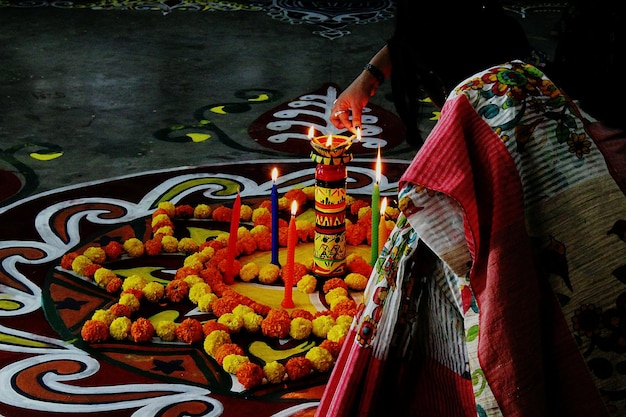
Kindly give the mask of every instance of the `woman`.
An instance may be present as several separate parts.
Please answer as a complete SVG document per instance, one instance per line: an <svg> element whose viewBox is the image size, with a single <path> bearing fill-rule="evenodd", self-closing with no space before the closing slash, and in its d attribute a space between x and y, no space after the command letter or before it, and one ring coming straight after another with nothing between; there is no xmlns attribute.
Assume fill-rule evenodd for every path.
<svg viewBox="0 0 626 417"><path fill-rule="evenodd" d="M625 157L614 158L606 148L625 141L623 131L608 129L590 119L540 69L521 60L492 61L484 54L482 70L465 72L480 61L453 65L457 57L453 44L464 34L470 45L486 45L483 31L467 32L478 20L463 22L449 16L445 20L454 43L438 42L438 47L455 53L447 57L435 51L435 61L421 49L418 53L417 80L431 93L446 90L440 118L400 181L399 202L402 214L377 262L365 293L365 303L339 358L316 414L320 416L380 415L392 406L406 416L596 416L623 415L626 405L622 395L626 386L621 373L626 335L626 238ZM362 86L379 81L367 70L337 99L334 123L353 130L360 124L358 110L369 91ZM371 61L382 66L383 75L392 74L384 56L396 71L393 40ZM428 31L443 19L426 19ZM485 16L480 8L464 16Z"/></svg>

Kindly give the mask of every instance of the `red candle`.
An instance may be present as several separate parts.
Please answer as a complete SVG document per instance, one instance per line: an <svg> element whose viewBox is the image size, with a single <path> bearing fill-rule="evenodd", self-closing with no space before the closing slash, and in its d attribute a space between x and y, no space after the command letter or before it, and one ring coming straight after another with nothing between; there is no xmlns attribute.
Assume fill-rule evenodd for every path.
<svg viewBox="0 0 626 417"><path fill-rule="evenodd" d="M289 224L288 233L287 258L285 266L283 270L284 273L283 278L285 287L284 288L284 297L281 306L285 308L293 308L294 304L292 296L293 289L294 273L295 251L297 240L297 236L295 216L297 211L297 202L294 200L291 207L291 216Z"/></svg>
<svg viewBox="0 0 626 417"><path fill-rule="evenodd" d="M380 215L380 219L378 229L378 253L380 254L389 236L390 232L387 227L386 223L385 214L387 203L387 199L388 198L384 197L381 204Z"/></svg>
<svg viewBox="0 0 626 417"><path fill-rule="evenodd" d="M232 209L232 214L230 226L230 233L228 242L228 246L226 266L224 277L224 282L229 285L234 283L234 274L233 267L237 244L237 238L240 218L241 206L241 202L239 189Z"/></svg>

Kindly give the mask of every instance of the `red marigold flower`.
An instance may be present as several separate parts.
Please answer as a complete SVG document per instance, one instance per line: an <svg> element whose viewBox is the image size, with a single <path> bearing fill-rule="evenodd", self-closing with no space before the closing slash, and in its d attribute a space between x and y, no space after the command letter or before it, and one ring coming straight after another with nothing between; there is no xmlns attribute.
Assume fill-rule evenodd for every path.
<svg viewBox="0 0 626 417"><path fill-rule="evenodd" d="M72 270L72 264L74 260L79 254L76 252L69 252L71 253L66 253L61 259L61 267L64 269L68 270Z"/></svg>
<svg viewBox="0 0 626 417"><path fill-rule="evenodd" d="M271 228L272 219L271 216L271 212L267 211L269 212L259 214L255 217L254 218L254 223L253 221L254 226L263 225L264 225Z"/></svg>
<svg viewBox="0 0 626 417"><path fill-rule="evenodd" d="M196 343L202 341L204 336L202 323L199 320L191 318L185 318L176 328L175 333L177 338L181 341L188 344Z"/></svg>
<svg viewBox="0 0 626 417"><path fill-rule="evenodd" d="M120 277L116 276L115 276L108 281L106 285L106 290L107 292L112 294L118 292L122 286L123 282L123 281Z"/></svg>
<svg viewBox="0 0 626 417"><path fill-rule="evenodd" d="M259 208L264 208L270 211L271 213L271 200L264 200L259 204Z"/></svg>
<svg viewBox="0 0 626 417"><path fill-rule="evenodd" d="M366 277L369 277L372 271L372 267L366 260L362 258L358 258L353 260L348 266L349 271L354 273L358 273Z"/></svg>
<svg viewBox="0 0 626 417"><path fill-rule="evenodd" d="M254 235L254 240L256 241L257 249L261 251L270 251L272 247L272 240L271 233L268 229L268 231L261 231Z"/></svg>
<svg viewBox="0 0 626 417"><path fill-rule="evenodd" d="M257 302L252 302L248 305L255 311L255 313L265 316L268 314L271 309L272 308L268 306Z"/></svg>
<svg viewBox="0 0 626 417"><path fill-rule="evenodd" d="M207 336L212 332L216 330L221 330L227 332L228 332L228 328L225 324L217 322L218 321L212 320L208 320L210 321L206 321L203 325L203 333L206 337Z"/></svg>
<svg viewBox="0 0 626 417"><path fill-rule="evenodd" d="M239 300L233 297L224 296L224 297L218 299L213 302L212 307L213 312L217 317L221 317L222 315L227 313L231 313L235 307L240 304Z"/></svg>
<svg viewBox="0 0 626 417"><path fill-rule="evenodd" d="M185 219L194 217L193 216L194 210L194 208L190 205L184 204L186 205L180 205L175 207L175 213L176 217Z"/></svg>
<svg viewBox="0 0 626 417"><path fill-rule="evenodd" d="M335 359L338 357L341 350L341 344L338 343L327 339L325 339L319 346L324 348L328 350L331 354L331 356Z"/></svg>
<svg viewBox="0 0 626 417"><path fill-rule="evenodd" d="M123 245L120 243L116 241L111 241L103 248L109 260L115 260L119 258L123 251Z"/></svg>
<svg viewBox="0 0 626 417"><path fill-rule="evenodd" d="M237 368L236 375L238 381L243 385L245 389L250 389L261 384L263 380L264 375L263 370L258 364L251 362L245 362Z"/></svg>
<svg viewBox="0 0 626 417"><path fill-rule="evenodd" d="M371 205L367 202L359 199L360 200L355 200L350 206L350 212L353 216L357 216L360 209L365 207L369 207Z"/></svg>
<svg viewBox="0 0 626 417"><path fill-rule="evenodd" d="M81 336L86 342L93 343L103 342L107 340L109 336L109 326L102 321L98 320L87 320L83 325L81 332Z"/></svg>
<svg viewBox="0 0 626 417"><path fill-rule="evenodd" d="M136 343L142 343L149 342L155 334L155 329L151 321L143 317L138 319L131 324L131 336Z"/></svg>
<svg viewBox="0 0 626 417"><path fill-rule="evenodd" d="M338 303L333 306L332 310L337 316L346 315L353 317L356 315L357 309L357 305L355 300L347 298L337 302Z"/></svg>
<svg viewBox="0 0 626 417"><path fill-rule="evenodd" d="M168 210L166 210L162 208L158 208L152 213L151 217L153 218L161 214L169 215L167 211Z"/></svg>
<svg viewBox="0 0 626 417"><path fill-rule="evenodd" d="M278 242L280 247L287 247L288 241L288 226L284 226L286 227L279 227L279 235Z"/></svg>
<svg viewBox="0 0 626 417"><path fill-rule="evenodd" d="M351 223L346 226L346 242L348 245L355 246L362 244L366 240L367 234L367 230L362 224L358 223Z"/></svg>
<svg viewBox="0 0 626 417"><path fill-rule="evenodd" d="M238 345L234 343L224 343L217 348L214 353L214 358L220 366L222 366L224 358L230 354L234 354L244 356L245 354L242 348ZM226 327L225 325L222 326Z"/></svg>
<svg viewBox="0 0 626 417"><path fill-rule="evenodd" d="M293 357L288 360L285 366L289 379L295 381L303 378L311 374L313 368L311 363L308 359L303 356Z"/></svg>
<svg viewBox="0 0 626 417"><path fill-rule="evenodd" d="M240 271L242 267L242 265L239 260L235 259L232 264L231 266L233 274L233 276L238 276ZM228 265L228 261L227 259L223 259L218 265L219 271L223 274L225 274Z"/></svg>
<svg viewBox="0 0 626 417"><path fill-rule="evenodd" d="M297 308L291 312L291 317L292 321L295 318L299 317L304 318L309 320L313 320L314 317L312 313L306 310Z"/></svg>
<svg viewBox="0 0 626 417"><path fill-rule="evenodd" d="M102 267L101 265L95 263L91 263L93 264L86 265L83 270L84 276L92 279L96 270Z"/></svg>
<svg viewBox="0 0 626 417"><path fill-rule="evenodd" d="M237 254L250 255L254 253L257 249L257 244L255 239L251 236L246 236L237 240Z"/></svg>
<svg viewBox="0 0 626 417"><path fill-rule="evenodd" d="M157 255L161 252L162 246L161 239L157 238L153 238L155 239L150 239L145 242L145 249L147 254L152 256Z"/></svg>
<svg viewBox="0 0 626 417"><path fill-rule="evenodd" d="M211 215L213 219L213 220L223 222L229 222L231 221L232 213L232 209L228 207L224 206L220 206L216 208L215 208L212 213Z"/></svg>
<svg viewBox="0 0 626 417"><path fill-rule="evenodd" d="M126 317L130 318L132 312L129 306L122 304L117 303L112 306L109 309L110 312L117 317Z"/></svg>
<svg viewBox="0 0 626 417"><path fill-rule="evenodd" d="M221 261L228 258L227 257L228 253L228 249L225 247L219 249L218 250L217 248L208 263L213 266L218 267Z"/></svg>
<svg viewBox="0 0 626 417"><path fill-rule="evenodd" d="M268 337L285 338L288 336L290 328L291 320L287 311L275 309L271 309L261 324L261 329L263 334Z"/></svg>
<svg viewBox="0 0 626 417"><path fill-rule="evenodd" d="M183 300L188 295L189 287L185 281L181 279L174 279L167 284L165 290L165 294L167 298L173 302L179 302Z"/></svg>
<svg viewBox="0 0 626 417"><path fill-rule="evenodd" d="M188 265L187 266L183 266L177 269L175 276L174 275L175 280L182 280L188 276L191 275L198 275L199 271L199 269L195 267Z"/></svg>
<svg viewBox="0 0 626 417"><path fill-rule="evenodd" d="M302 207L306 204L308 199L306 195L303 190L298 188L294 188L286 192L284 196L290 202L294 200L297 201L298 207Z"/></svg>
<svg viewBox="0 0 626 417"><path fill-rule="evenodd" d="M326 295L329 291L335 288L342 288L348 291L348 287L344 280L340 278L331 278L324 283L323 287L323 291Z"/></svg>

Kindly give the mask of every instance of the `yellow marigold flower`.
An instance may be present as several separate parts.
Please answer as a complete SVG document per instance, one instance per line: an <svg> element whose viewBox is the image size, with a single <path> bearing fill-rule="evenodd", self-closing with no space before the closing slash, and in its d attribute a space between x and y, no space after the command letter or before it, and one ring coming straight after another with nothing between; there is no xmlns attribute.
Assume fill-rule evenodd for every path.
<svg viewBox="0 0 626 417"><path fill-rule="evenodd" d="M119 303L127 306L130 308L131 312L135 312L139 310L140 304L140 302L134 294L130 293L125 293L120 296Z"/></svg>
<svg viewBox="0 0 626 417"><path fill-rule="evenodd" d="M187 283L189 288L191 288L196 284L201 283L205 283L203 279L199 276L195 274L191 274L184 277L183 280Z"/></svg>
<svg viewBox="0 0 626 417"><path fill-rule="evenodd" d="M122 285L122 290L126 290L133 289L142 290L147 284L147 280L143 277L137 274L133 274L124 279Z"/></svg>
<svg viewBox="0 0 626 417"><path fill-rule="evenodd" d="M206 337L203 343L203 347L206 353L213 357L216 349L223 344L231 342L230 334L223 330L214 330Z"/></svg>
<svg viewBox="0 0 626 417"><path fill-rule="evenodd" d="M367 206L368 207L361 207L358 211L357 218L360 219L365 216L369 215L371 211L371 207Z"/></svg>
<svg viewBox="0 0 626 417"><path fill-rule="evenodd" d="M344 279L344 281L348 286L351 290L361 291L365 289L367 285L368 279L367 277L359 273L349 273Z"/></svg>
<svg viewBox="0 0 626 417"><path fill-rule="evenodd" d="M354 196L347 194L345 198L346 202L346 205L349 206L355 202L356 200L356 198Z"/></svg>
<svg viewBox="0 0 626 417"><path fill-rule="evenodd" d="M287 210L291 208L291 201L285 197L280 197L278 200L278 206L279 210Z"/></svg>
<svg viewBox="0 0 626 417"><path fill-rule="evenodd" d="M109 269L102 267L98 269L97 269L94 274L94 280L99 286L104 287L112 280L110 279L117 277L117 276L114 272Z"/></svg>
<svg viewBox="0 0 626 417"><path fill-rule="evenodd" d="M175 236L167 235L163 237L161 242L162 244L163 251L169 253L173 253L178 251L178 240Z"/></svg>
<svg viewBox="0 0 626 417"><path fill-rule="evenodd" d="M161 320L156 323L155 328L156 333L158 337L162 340L166 342L170 342L175 341L177 337L176 334L176 329L178 325L174 322L170 320Z"/></svg>
<svg viewBox="0 0 626 417"><path fill-rule="evenodd" d="M244 324L243 326L248 332L253 333L258 331L261 327L263 320L263 316L254 312L249 312L242 315Z"/></svg>
<svg viewBox="0 0 626 417"><path fill-rule="evenodd" d="M247 237L251 237L251 234L249 230L244 226L240 226L237 230L237 237L238 239L242 239Z"/></svg>
<svg viewBox="0 0 626 417"><path fill-rule="evenodd" d="M242 221L249 222L252 218L253 213L253 209L248 205L243 204L241 207L240 214L240 218Z"/></svg>
<svg viewBox="0 0 626 417"><path fill-rule="evenodd" d="M193 216L194 218L199 219L206 219L211 217L212 210L210 206L206 204L198 204L194 209Z"/></svg>
<svg viewBox="0 0 626 417"><path fill-rule="evenodd" d="M160 283L155 281L151 281L144 286L142 290L144 297L147 301L155 303L160 301L163 297L165 293L165 286Z"/></svg>
<svg viewBox="0 0 626 417"><path fill-rule="evenodd" d="M244 363L249 362L249 358L246 356L238 355L234 354L230 354L225 357L223 361L223 369L227 372L235 375L239 367Z"/></svg>
<svg viewBox="0 0 626 417"><path fill-rule="evenodd" d="M328 330L327 337L328 340L339 343L343 337L347 336L348 330L345 326L339 325L334 325Z"/></svg>
<svg viewBox="0 0 626 417"><path fill-rule="evenodd" d="M143 242L139 239L134 237L127 240L123 243L123 247L126 253L131 257L139 257L143 255L145 250Z"/></svg>
<svg viewBox="0 0 626 417"><path fill-rule="evenodd" d="M311 363L314 369L319 372L325 372L329 371L332 367L333 363L333 358L330 352L326 349L322 347L316 346L308 351L305 356Z"/></svg>
<svg viewBox="0 0 626 417"><path fill-rule="evenodd" d="M250 234L253 236L255 236L260 233L270 231L269 227L268 227L265 225L257 225L250 230Z"/></svg>
<svg viewBox="0 0 626 417"><path fill-rule="evenodd" d="M165 223L170 222L170 216L164 213L156 215L152 218L151 225L154 228L156 225Z"/></svg>
<svg viewBox="0 0 626 417"><path fill-rule="evenodd" d="M291 320L289 333L292 338L296 340L302 340L307 338L311 335L313 325L311 320L301 317L296 317Z"/></svg>
<svg viewBox="0 0 626 417"><path fill-rule="evenodd" d="M340 325L348 329L349 329L353 321L353 317L352 317L348 315L341 315L336 318L336 325Z"/></svg>
<svg viewBox="0 0 626 417"><path fill-rule="evenodd" d="M219 233L215 238L215 240L222 244L225 247L227 247L229 239L229 233L227 232L221 232L223 233Z"/></svg>
<svg viewBox="0 0 626 417"><path fill-rule="evenodd" d="M280 363L276 361L273 361L266 364L263 368L263 372L265 377L269 383L276 384L281 383L284 379L286 374L286 370L284 366Z"/></svg>
<svg viewBox="0 0 626 417"><path fill-rule="evenodd" d="M174 229L170 226L161 226L163 227L159 227L155 232L154 230L153 235L155 235L170 236L170 237L174 235Z"/></svg>
<svg viewBox="0 0 626 417"><path fill-rule="evenodd" d="M200 297L197 304L198 305L198 309L202 312L210 312L212 309L212 303L218 299L217 295L213 293L208 293L210 294L205 294Z"/></svg>
<svg viewBox="0 0 626 417"><path fill-rule="evenodd" d="M83 255L78 255L72 262L72 271L79 275L84 276L84 271L85 267L91 264L92 264L92 262L87 256Z"/></svg>
<svg viewBox="0 0 626 417"><path fill-rule="evenodd" d="M256 222L257 218L262 216L271 215L270 211L266 208L262 207L259 207L253 210L252 219L253 222Z"/></svg>
<svg viewBox="0 0 626 417"><path fill-rule="evenodd" d="M158 208L163 210L166 211L168 216L170 217L174 217L175 215L175 205L168 201L164 201L166 202L160 202L157 207Z"/></svg>
<svg viewBox="0 0 626 417"><path fill-rule="evenodd" d="M325 294L325 298L326 302L330 305L332 305L334 301L335 300L340 297L346 297L348 293L346 289L342 287L335 287L329 291Z"/></svg>
<svg viewBox="0 0 626 417"><path fill-rule="evenodd" d="M389 220L390 219L396 220L398 217L400 213L400 210L397 208L389 206L387 206L385 210L385 214ZM394 224L395 226L395 221Z"/></svg>
<svg viewBox="0 0 626 417"><path fill-rule="evenodd" d="M101 321L107 324L107 326L110 326L113 321L116 317L113 313L108 310L100 309L99 309L94 312L92 316L92 320L96 320Z"/></svg>
<svg viewBox="0 0 626 417"><path fill-rule="evenodd" d="M198 251L199 246L196 241L189 237L184 237L179 240L178 247L178 251L183 253L190 254Z"/></svg>
<svg viewBox="0 0 626 417"><path fill-rule="evenodd" d="M232 311L232 313L242 317L246 314L250 313L254 313L254 309L244 304L238 304Z"/></svg>
<svg viewBox="0 0 626 417"><path fill-rule="evenodd" d="M243 265L240 271L239 275L241 279L245 282L249 282L253 280L258 277L260 270L257 264L253 262L246 263L248 264Z"/></svg>
<svg viewBox="0 0 626 417"><path fill-rule="evenodd" d="M122 316L114 319L109 327L109 332L112 338L116 340L125 340L129 338L131 327L132 322L128 317Z"/></svg>
<svg viewBox="0 0 626 417"><path fill-rule="evenodd" d="M269 263L260 268L258 277L259 281L264 284L273 284L279 278L280 268L278 265L273 264Z"/></svg>
<svg viewBox="0 0 626 417"><path fill-rule="evenodd" d="M243 317L237 315L232 313L225 313L220 316L217 321L218 323L223 324L227 326L231 334L239 332L244 325L244 321Z"/></svg>
<svg viewBox="0 0 626 417"><path fill-rule="evenodd" d="M303 188L302 187L302 192L306 195L307 199L307 200L312 201L315 199L315 186L308 186Z"/></svg>
<svg viewBox="0 0 626 417"><path fill-rule="evenodd" d="M317 279L313 275L309 274L305 274L297 283L297 289L301 292L307 294L311 294L314 292L317 285Z"/></svg>
<svg viewBox="0 0 626 417"><path fill-rule="evenodd" d="M312 324L312 333L316 336L320 338L327 338L328 331L335 325L335 320L331 316L327 315L322 315L313 319Z"/></svg>
<svg viewBox="0 0 626 417"><path fill-rule="evenodd" d="M198 282L191 287L189 291L188 297L191 302L197 305L201 297L212 292L212 290L209 284L204 282Z"/></svg>
<svg viewBox="0 0 626 417"><path fill-rule="evenodd" d="M349 297L344 295L335 295L329 299L327 298L329 305L331 311L335 311L334 310L338 303L339 303L345 300L349 300Z"/></svg>
<svg viewBox="0 0 626 417"><path fill-rule="evenodd" d="M90 247L85 250L83 254L84 255L90 259L93 263L96 263L101 264L106 261L106 253L103 248L93 246L95 247Z"/></svg>
<svg viewBox="0 0 626 417"><path fill-rule="evenodd" d="M183 266L186 266L191 267L197 270L199 270L203 268L204 264L208 259L203 259L205 258L202 254L198 252L194 252L186 257L183 262ZM180 248L180 246L182 241L178 243Z"/></svg>

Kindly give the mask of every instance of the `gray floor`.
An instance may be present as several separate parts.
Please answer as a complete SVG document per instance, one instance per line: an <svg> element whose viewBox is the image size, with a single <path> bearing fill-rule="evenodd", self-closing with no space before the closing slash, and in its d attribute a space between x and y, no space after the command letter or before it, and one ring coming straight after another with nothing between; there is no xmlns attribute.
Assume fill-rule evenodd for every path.
<svg viewBox="0 0 626 417"><path fill-rule="evenodd" d="M258 88L275 90L283 96L278 102L292 99L330 82L345 87L391 33L393 20L380 13L376 20L364 14L354 23L343 23L324 33L318 33L326 26L304 23L296 18L274 19L266 9L218 11L97 10L48 7L0 7L0 141L1 169L10 170L22 165L38 180L33 194L67 185L162 168L264 158L268 157L263 148L252 141L246 128L258 116L276 106L277 102L260 104L250 111L213 120L233 141L250 149L243 150L215 141L184 144L158 140L154 133L174 126L197 123L193 113L206 106L241 102L238 91ZM548 33L559 13L535 13L521 19L528 28L530 40L549 53L553 43ZM393 111L387 82L373 99L374 103ZM410 159L415 153L408 147L394 157ZM50 158L30 156L32 152L47 154ZM279 157L294 157L287 153Z"/></svg>

